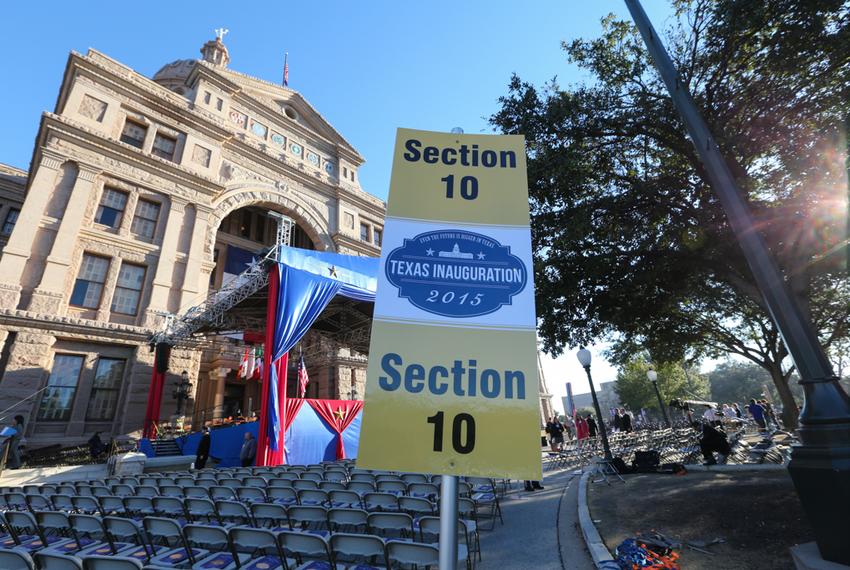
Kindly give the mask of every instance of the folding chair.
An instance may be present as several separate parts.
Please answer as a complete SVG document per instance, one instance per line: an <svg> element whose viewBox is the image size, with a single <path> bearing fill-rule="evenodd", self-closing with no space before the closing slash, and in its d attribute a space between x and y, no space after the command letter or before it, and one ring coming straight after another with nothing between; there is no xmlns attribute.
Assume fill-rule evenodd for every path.
<svg viewBox="0 0 850 570"><path fill-rule="evenodd" d="M477 509L473 500L468 498L458 498L458 508L459 524L465 527L470 546L470 550L473 554L477 553L479 561L481 559L480 536L477 520Z"/></svg>
<svg viewBox="0 0 850 570"><path fill-rule="evenodd" d="M420 539L422 543L431 544L438 544L440 531L440 518L435 516L424 516L418 519L418 523L420 532ZM469 537L463 525L458 525L458 562L465 564L468 570L472 570L472 563L469 552Z"/></svg>
<svg viewBox="0 0 850 570"><path fill-rule="evenodd" d="M141 562L132 558L95 555L90 555L83 559L83 566L84 570L142 570L143 566Z"/></svg>
<svg viewBox="0 0 850 570"><path fill-rule="evenodd" d="M212 500L217 501L221 500L228 501L234 501L237 499L234 488L222 486L209 487L209 496Z"/></svg>
<svg viewBox="0 0 850 570"><path fill-rule="evenodd" d="M318 483L324 480L324 476L323 471L315 472L308 471L300 475L302 476L299 478L304 481L313 481Z"/></svg>
<svg viewBox="0 0 850 570"><path fill-rule="evenodd" d="M405 473L400 475L401 479L409 485L413 483L428 483L428 479L426 475L417 473Z"/></svg>
<svg viewBox="0 0 850 570"><path fill-rule="evenodd" d="M368 493L376 492L376 487L374 481L349 481L347 485L347 489L355 492L362 496Z"/></svg>
<svg viewBox="0 0 850 570"><path fill-rule="evenodd" d="M334 470L327 470L323 479L327 482L335 482L344 483L347 479L346 474L344 470L340 471Z"/></svg>
<svg viewBox="0 0 850 570"><path fill-rule="evenodd" d="M226 487L233 489L235 491L239 487L243 486L241 480L234 478L228 478L224 479L219 479L219 486Z"/></svg>
<svg viewBox="0 0 850 570"><path fill-rule="evenodd" d="M135 497L146 497L150 498L158 496L159 494L157 487L148 485L141 485L135 488Z"/></svg>
<svg viewBox="0 0 850 570"><path fill-rule="evenodd" d="M435 500L439 497L440 493L439 487L430 483L417 483L408 483L408 496L424 498L430 500Z"/></svg>
<svg viewBox="0 0 850 570"><path fill-rule="evenodd" d="M193 497L184 499L184 503L189 519L195 523L220 526L224 524L219 517L214 502L208 498L195 498Z"/></svg>
<svg viewBox="0 0 850 570"><path fill-rule="evenodd" d="M49 546L58 546L71 540L60 536L46 536L40 528L34 515L30 512L12 511L7 511L4 515L7 528L17 547L25 550L29 552L33 552Z"/></svg>
<svg viewBox="0 0 850 570"><path fill-rule="evenodd" d="M407 494L407 484L403 481L399 479L387 479L383 480L378 480L376 484L378 493L389 493L400 497Z"/></svg>
<svg viewBox="0 0 850 570"><path fill-rule="evenodd" d="M265 488L269 485L265 478L258 476L249 476L242 479L243 486Z"/></svg>
<svg viewBox="0 0 850 570"><path fill-rule="evenodd" d="M359 532L362 527L362 532L366 532L368 528L368 512L364 510L355 508L332 508L328 510L328 522L330 530L335 533L341 529L351 532Z"/></svg>
<svg viewBox="0 0 850 570"><path fill-rule="evenodd" d="M111 486L112 495L120 497L134 496L134 486L127 484L121 484L116 484Z"/></svg>
<svg viewBox="0 0 850 570"><path fill-rule="evenodd" d="M243 502L250 503L260 502L261 503L266 502L267 498L265 487L251 486L244 487L240 487L236 489L237 499Z"/></svg>
<svg viewBox="0 0 850 570"><path fill-rule="evenodd" d="M329 494L330 505L335 508L353 508L362 509L363 505L359 494L350 490L331 490Z"/></svg>
<svg viewBox="0 0 850 570"><path fill-rule="evenodd" d="M213 568L227 570L239 568L242 562L248 559L247 555L237 553L231 541L227 530L221 527L206 525L187 524L183 528L184 536L189 547L206 550L210 553L202 559L197 561L194 567L202 569Z"/></svg>
<svg viewBox="0 0 850 570"><path fill-rule="evenodd" d="M144 563L149 562L152 552L144 538L139 527L136 522L130 519L119 517L107 516L103 518L103 524L106 530L109 539L123 557L128 558Z"/></svg>
<svg viewBox="0 0 850 570"><path fill-rule="evenodd" d="M267 496L270 501L284 506L296 504L298 503L298 497L296 491L290 487L269 487L267 490Z"/></svg>
<svg viewBox="0 0 850 570"><path fill-rule="evenodd" d="M397 563L404 565L412 565L418 567L422 566L427 567L435 567L439 565L439 551L438 547L428 544L413 542L391 540L386 543L388 556L390 564Z"/></svg>
<svg viewBox="0 0 850 570"><path fill-rule="evenodd" d="M306 563L312 561L327 564L330 568L334 568L333 560L327 540L320 536L312 534L293 531L283 531L277 535L278 543L282 552L288 556L290 553L294 555L299 564L306 565Z"/></svg>
<svg viewBox="0 0 850 570"><path fill-rule="evenodd" d="M293 488L298 491L303 490L318 490L318 482L310 479L304 480L296 480L292 482Z"/></svg>
<svg viewBox="0 0 850 570"><path fill-rule="evenodd" d="M19 511L29 511L29 508L26 495L22 492L16 491L13 491L4 493L4 499L8 508L9 509Z"/></svg>
<svg viewBox="0 0 850 570"><path fill-rule="evenodd" d="M121 497L110 495L97 498L98 499L100 514L104 515L123 516L127 515L123 500Z"/></svg>
<svg viewBox="0 0 850 570"><path fill-rule="evenodd" d="M31 494L27 494L26 499L30 512L53 510L53 506L50 501L49 497L40 495Z"/></svg>
<svg viewBox="0 0 850 570"><path fill-rule="evenodd" d="M319 489L328 492L335 490L346 490L346 484L340 481L323 481L319 483Z"/></svg>
<svg viewBox="0 0 850 570"><path fill-rule="evenodd" d="M398 497L395 495L387 493L368 493L364 494L362 501L367 511L389 511L393 512L399 510Z"/></svg>
<svg viewBox="0 0 850 570"><path fill-rule="evenodd" d="M435 505L427 499L424 498L403 496L398 499L399 509L415 517L432 515L436 513Z"/></svg>
<svg viewBox="0 0 850 570"><path fill-rule="evenodd" d="M76 555L82 557L89 555L114 555L133 546L131 543L114 543L100 518L92 515L78 514L71 514L69 518L76 542L80 547Z"/></svg>
<svg viewBox="0 0 850 570"><path fill-rule="evenodd" d="M298 499L299 504L310 506L325 506L330 505L330 500L327 492L319 489L305 489L297 491Z"/></svg>
<svg viewBox="0 0 850 570"><path fill-rule="evenodd" d="M133 496L129 497L124 497L123 500L125 511L130 517L136 520L140 520L146 516L153 516L155 513L153 506L152 499L149 497L140 497Z"/></svg>
<svg viewBox="0 0 850 570"><path fill-rule="evenodd" d="M232 524L239 525L253 526L253 520L247 506L237 501L216 501L215 504L218 516L224 525Z"/></svg>
<svg viewBox="0 0 850 570"><path fill-rule="evenodd" d="M257 570L261 569L270 570L288 570L290 565L276 538L274 533L267 529L235 527L228 531L231 543L238 554L246 556L247 560L240 566L241 570Z"/></svg>
<svg viewBox="0 0 850 570"><path fill-rule="evenodd" d="M206 488L197 486L183 487L183 498L209 498L209 494Z"/></svg>
<svg viewBox="0 0 850 570"><path fill-rule="evenodd" d="M341 563L360 570L383 569L389 570L389 561L384 542L381 538L371 535L336 533L330 538L330 548L335 564L339 567Z"/></svg>
<svg viewBox="0 0 850 570"><path fill-rule="evenodd" d="M283 505L272 503L255 503L251 505L251 510L254 520L258 527L271 529L276 532L282 530L291 530L290 521L286 509Z"/></svg>
<svg viewBox="0 0 850 570"><path fill-rule="evenodd" d="M69 515L63 512L49 511L35 512L35 517L44 537L48 540L60 540L42 551L60 554L75 554L84 548L94 543L94 539L78 536L73 528Z"/></svg>
<svg viewBox="0 0 850 570"><path fill-rule="evenodd" d="M329 530L327 509L322 506L298 505L294 505L289 507L287 511L292 529L296 530L300 529L327 538L330 534Z"/></svg>
<svg viewBox="0 0 850 570"><path fill-rule="evenodd" d="M186 565L193 566L197 560L206 556L208 551L201 549L189 547L181 527L175 520L159 517L144 517L143 526L153 552L151 559L151 564L169 567L181 567ZM157 549L157 544L164 548Z"/></svg>
<svg viewBox="0 0 850 570"><path fill-rule="evenodd" d="M100 505L99 498L92 495L85 495L81 496L75 496L70 498L75 512L87 514L102 514Z"/></svg>
<svg viewBox="0 0 850 570"><path fill-rule="evenodd" d="M41 570L83 570L83 565L79 558L69 555L52 552L41 551L34 554L35 558L38 565Z"/></svg>
<svg viewBox="0 0 850 570"><path fill-rule="evenodd" d="M159 495L162 497L183 497L183 487L176 485L163 485L159 487Z"/></svg>
<svg viewBox="0 0 850 570"><path fill-rule="evenodd" d="M414 531L413 519L408 513L379 512L381 513L369 513L367 519L368 528L370 532L387 538L394 538L391 533L395 532L399 538L413 538L415 534Z"/></svg>
<svg viewBox="0 0 850 570"><path fill-rule="evenodd" d="M0 568L16 569L23 570L36 570L35 563L29 553L23 550L15 549L5 549L0 551Z"/></svg>

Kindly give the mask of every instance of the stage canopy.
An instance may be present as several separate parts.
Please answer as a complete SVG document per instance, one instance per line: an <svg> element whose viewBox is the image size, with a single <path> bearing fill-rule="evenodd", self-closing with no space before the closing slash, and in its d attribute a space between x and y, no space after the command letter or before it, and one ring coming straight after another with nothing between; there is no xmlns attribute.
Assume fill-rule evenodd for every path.
<svg viewBox="0 0 850 570"><path fill-rule="evenodd" d="M368 347L379 260L375 258L360 257L280 246L267 254L263 260L254 262L225 288L216 292L203 304L170 322L166 329L151 339L160 353L177 344L190 344L206 336L232 331L251 330L265 331L266 344L263 378L272 380L263 382L258 442L258 465L283 463L283 440L285 431L287 355L310 329L358 352L368 352ZM164 372L155 367L144 435L153 436L152 426L157 422Z"/></svg>

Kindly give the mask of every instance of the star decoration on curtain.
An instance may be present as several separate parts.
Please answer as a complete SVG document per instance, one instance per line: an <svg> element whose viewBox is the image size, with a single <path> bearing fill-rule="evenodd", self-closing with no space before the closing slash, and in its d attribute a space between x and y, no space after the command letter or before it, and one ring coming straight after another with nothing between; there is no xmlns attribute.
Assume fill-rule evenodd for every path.
<svg viewBox="0 0 850 570"><path fill-rule="evenodd" d="M338 408L334 413L334 416L340 421L344 421L347 415L347 410L346 410L342 408Z"/></svg>
<svg viewBox="0 0 850 570"><path fill-rule="evenodd" d="M479 260L483 260L484 259L486 255L482 252L479 252L477 255L477 256Z"/></svg>
<svg viewBox="0 0 850 570"><path fill-rule="evenodd" d="M332 277L336 278L337 276L337 271L335 267L336 266L330 266L328 267L329 275Z"/></svg>

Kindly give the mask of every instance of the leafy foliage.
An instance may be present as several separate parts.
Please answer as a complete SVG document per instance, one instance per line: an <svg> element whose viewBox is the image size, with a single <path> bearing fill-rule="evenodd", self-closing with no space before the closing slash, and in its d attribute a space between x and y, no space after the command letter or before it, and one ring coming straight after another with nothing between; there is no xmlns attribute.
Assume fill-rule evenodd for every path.
<svg viewBox="0 0 850 570"><path fill-rule="evenodd" d="M686 372L680 363L666 363L656 366L649 363L645 358L639 357L629 361L622 366L617 375L615 389L622 403L631 410L638 411L643 408L659 410L658 400L651 382L647 378L647 370L654 369L657 373L658 390L665 405L674 398L689 399L707 399L709 392L708 380L691 369Z"/></svg>
<svg viewBox="0 0 850 570"><path fill-rule="evenodd" d="M592 82L561 88L554 80L539 89L514 76L491 123L504 132L526 135L540 334L549 353L608 337L616 341L612 354L620 364L646 350L657 362L737 353L769 372L787 410L786 425L794 426L796 406L788 382L794 368L783 364L788 355L691 143L633 25L610 16L602 21L602 37L562 44L570 61L592 74ZM850 113L850 6L837 0L778 0L774 2L741 2L737 0L681 0L675 3L678 17L665 40L682 78L715 136L792 291L826 346L850 335L850 286L841 266L847 212L843 121Z"/></svg>

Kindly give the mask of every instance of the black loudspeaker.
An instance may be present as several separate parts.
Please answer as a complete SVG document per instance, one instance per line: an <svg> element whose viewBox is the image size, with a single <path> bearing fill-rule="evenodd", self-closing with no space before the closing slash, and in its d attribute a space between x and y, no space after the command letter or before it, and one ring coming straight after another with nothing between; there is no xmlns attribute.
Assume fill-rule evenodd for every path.
<svg viewBox="0 0 850 570"><path fill-rule="evenodd" d="M171 345L164 343L159 343L156 345L155 360L156 372L163 374L168 370L168 367L171 349Z"/></svg>

